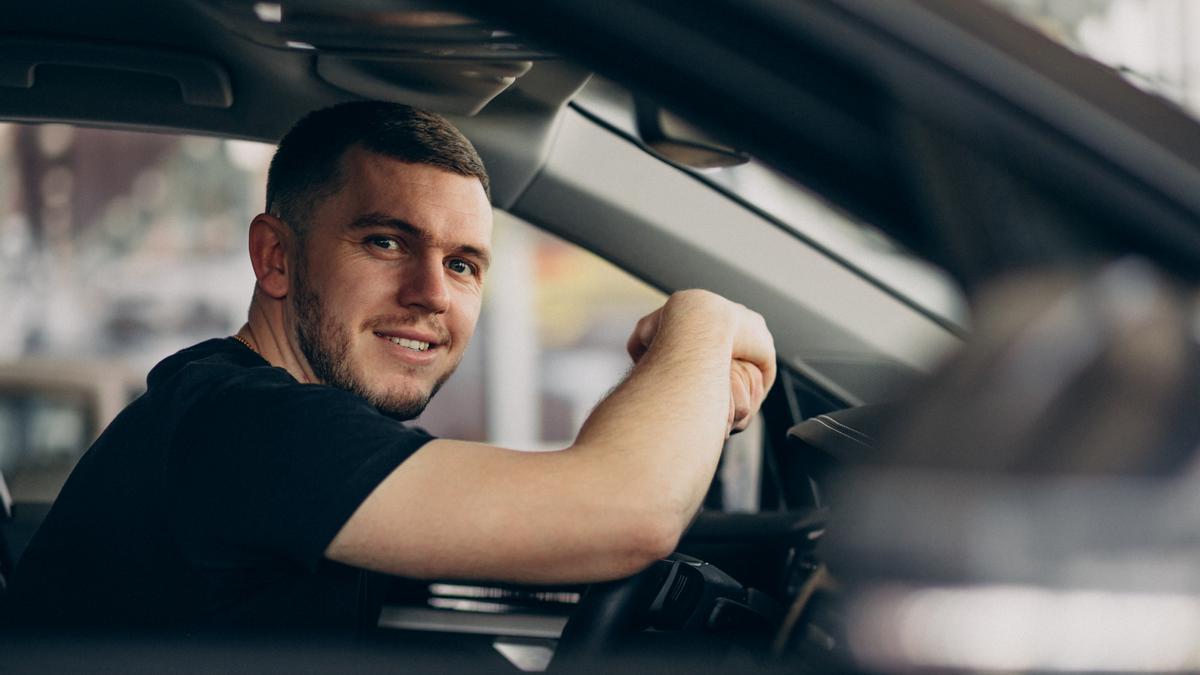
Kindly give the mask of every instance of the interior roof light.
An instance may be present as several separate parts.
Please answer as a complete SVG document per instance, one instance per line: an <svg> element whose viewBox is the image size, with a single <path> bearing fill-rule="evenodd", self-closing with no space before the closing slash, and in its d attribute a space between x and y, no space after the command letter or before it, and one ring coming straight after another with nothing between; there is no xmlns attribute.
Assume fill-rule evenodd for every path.
<svg viewBox="0 0 1200 675"><path fill-rule="evenodd" d="M282 22L282 7L281 3L261 2L254 3L253 10L260 21L268 23L278 23Z"/></svg>

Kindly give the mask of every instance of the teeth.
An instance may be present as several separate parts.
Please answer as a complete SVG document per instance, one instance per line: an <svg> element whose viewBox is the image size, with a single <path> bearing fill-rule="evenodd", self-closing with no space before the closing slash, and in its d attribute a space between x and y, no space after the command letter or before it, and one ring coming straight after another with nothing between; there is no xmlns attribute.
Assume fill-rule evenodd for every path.
<svg viewBox="0 0 1200 675"><path fill-rule="evenodd" d="M393 343L406 348L417 351L425 351L430 347L430 343L397 337L388 337L387 339Z"/></svg>

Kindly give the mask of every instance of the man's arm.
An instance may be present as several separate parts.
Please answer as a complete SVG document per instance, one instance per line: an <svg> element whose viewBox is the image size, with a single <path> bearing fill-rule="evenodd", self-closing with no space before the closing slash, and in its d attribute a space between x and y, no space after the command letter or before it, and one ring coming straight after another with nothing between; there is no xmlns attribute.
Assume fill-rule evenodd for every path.
<svg viewBox="0 0 1200 675"><path fill-rule="evenodd" d="M774 378L774 349L762 317L709 292L688 291L673 295L662 308L639 322L629 345L637 364L625 381L592 412L571 448L551 453L523 453L470 442L433 440L404 462L369 495L330 544L326 556L347 564L418 578L469 578L532 583L585 582L625 577L672 551L705 495L730 426L756 410ZM731 399L739 400L737 414L731 412Z"/></svg>

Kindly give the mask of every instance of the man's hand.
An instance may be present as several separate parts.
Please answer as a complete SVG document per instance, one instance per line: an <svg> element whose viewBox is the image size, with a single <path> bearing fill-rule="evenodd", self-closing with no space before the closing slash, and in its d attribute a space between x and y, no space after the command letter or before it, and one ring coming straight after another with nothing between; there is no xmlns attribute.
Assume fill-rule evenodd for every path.
<svg viewBox="0 0 1200 675"><path fill-rule="evenodd" d="M773 340L761 315L743 306L706 291L690 290L673 294L662 307L639 320L627 343L627 350L636 364L651 347L665 315L673 311L696 311L702 303L708 311L717 310L716 317L726 316L729 323L736 328L730 366L730 394L727 433L735 433L743 430L749 425L774 381L776 370Z"/></svg>
<svg viewBox="0 0 1200 675"><path fill-rule="evenodd" d="M764 387L763 373L751 364L741 360L734 359L731 366L730 385L731 394L728 424L729 434L737 433L746 429L759 409L767 391Z"/></svg>

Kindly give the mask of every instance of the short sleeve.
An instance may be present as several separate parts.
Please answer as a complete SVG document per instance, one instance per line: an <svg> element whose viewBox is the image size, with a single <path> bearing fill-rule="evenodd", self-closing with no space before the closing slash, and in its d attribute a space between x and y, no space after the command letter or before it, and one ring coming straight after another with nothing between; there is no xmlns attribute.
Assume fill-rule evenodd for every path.
<svg viewBox="0 0 1200 675"><path fill-rule="evenodd" d="M168 457L165 475L175 536L183 554L198 566L217 569L287 559L313 570L322 561L325 549L352 514L386 476L433 437L386 416L355 395L327 386L297 383L280 370L260 368L254 371L274 370L282 375L249 381L239 376L198 398L180 420Z"/></svg>

